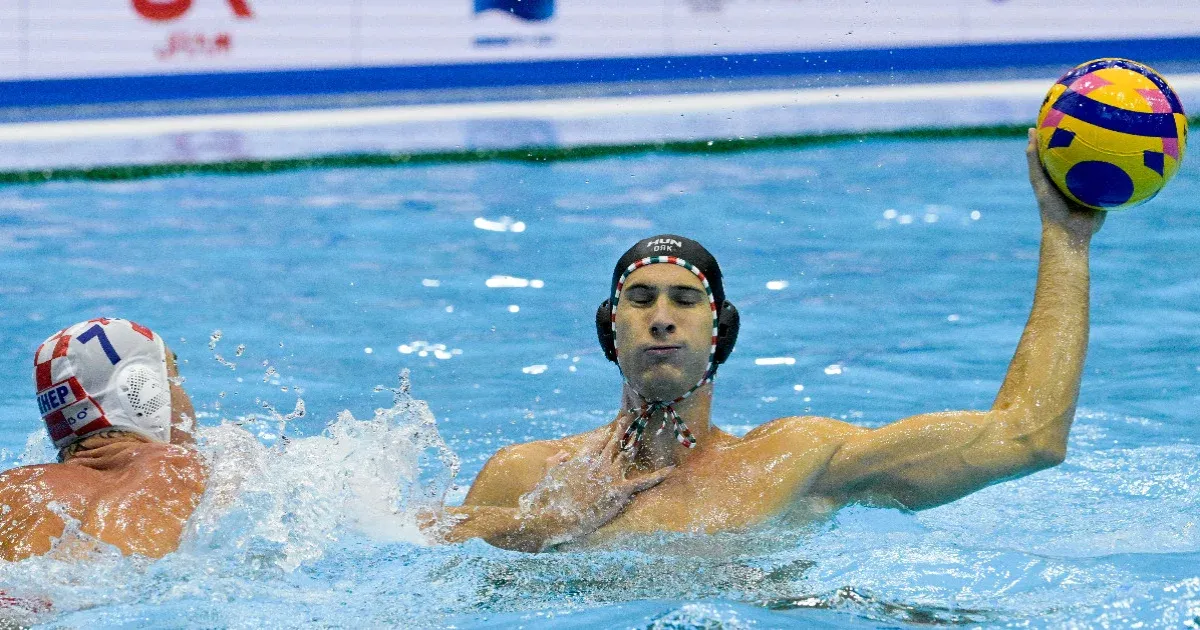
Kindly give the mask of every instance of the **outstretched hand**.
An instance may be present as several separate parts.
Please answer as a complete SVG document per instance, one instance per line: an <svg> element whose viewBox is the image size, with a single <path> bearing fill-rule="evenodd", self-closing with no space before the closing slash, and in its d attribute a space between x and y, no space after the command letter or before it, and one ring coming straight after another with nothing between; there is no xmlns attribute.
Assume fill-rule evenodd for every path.
<svg viewBox="0 0 1200 630"><path fill-rule="evenodd" d="M1040 208L1043 224L1060 226L1073 236L1087 241L1103 225L1107 212L1094 210L1077 203L1065 196L1048 177L1040 161L1038 154L1037 131L1031 128L1028 132L1028 141L1026 152L1029 170L1029 178Z"/></svg>
<svg viewBox="0 0 1200 630"><path fill-rule="evenodd" d="M610 434L600 434L599 438L586 445L573 457L563 451L549 458L550 468L545 478L520 500L522 516L529 519L551 519L557 522L560 533L545 543L547 547L590 534L616 517L636 494L653 487L665 479L675 468L669 466L634 479L626 479L630 467L633 449L620 449L623 433L635 419L626 413L613 424Z"/></svg>

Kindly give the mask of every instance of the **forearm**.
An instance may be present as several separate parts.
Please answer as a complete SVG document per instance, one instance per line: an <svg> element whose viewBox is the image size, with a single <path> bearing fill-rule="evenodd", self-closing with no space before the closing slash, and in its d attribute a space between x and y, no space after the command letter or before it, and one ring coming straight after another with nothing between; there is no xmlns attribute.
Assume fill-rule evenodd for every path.
<svg viewBox="0 0 1200 630"><path fill-rule="evenodd" d="M1031 314L992 409L1004 419L1005 437L1029 442L1034 446L1055 451L1065 449L1066 439L1074 414L1087 347L1089 322L1089 236L1074 234L1058 224L1048 222L1043 229L1037 285Z"/></svg>
<svg viewBox="0 0 1200 630"><path fill-rule="evenodd" d="M542 551L558 542L566 528L548 516L534 517L523 513L519 508L488 506L459 506L445 508L446 520L428 525L438 529L438 536L443 542L452 543L462 542L474 538L480 538L491 545L510 550L534 553Z"/></svg>

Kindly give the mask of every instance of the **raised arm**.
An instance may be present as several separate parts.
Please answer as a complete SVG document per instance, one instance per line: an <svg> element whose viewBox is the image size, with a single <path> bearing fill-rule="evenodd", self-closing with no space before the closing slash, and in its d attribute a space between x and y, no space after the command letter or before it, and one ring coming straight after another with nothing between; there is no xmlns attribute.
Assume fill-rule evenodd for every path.
<svg viewBox="0 0 1200 630"><path fill-rule="evenodd" d="M1074 416L1088 339L1089 245L1092 236L1102 223L1105 215L1070 202L1057 190L1044 173L1038 159L1034 131L1030 129L1027 155L1030 179L1042 217L1042 234L1037 283L1031 315L991 410L936 413L911 417L872 431L841 425L842 443L811 491L845 501L861 500L920 509L947 503L998 481L1021 476L1061 463L1065 456L1068 433Z"/></svg>

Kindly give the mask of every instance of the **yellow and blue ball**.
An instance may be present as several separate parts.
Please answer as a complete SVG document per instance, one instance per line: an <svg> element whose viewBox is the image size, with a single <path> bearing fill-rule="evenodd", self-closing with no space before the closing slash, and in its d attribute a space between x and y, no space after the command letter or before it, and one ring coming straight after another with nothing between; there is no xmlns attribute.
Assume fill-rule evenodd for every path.
<svg viewBox="0 0 1200 630"><path fill-rule="evenodd" d="M1071 199L1091 208L1109 210L1129 208L1152 199L1174 175L1183 157L1187 136L1187 119L1177 95L1157 72L1144 65L1127 59L1105 58L1081 64L1063 76L1050 90L1040 110L1037 123L1040 159L1052 181Z"/></svg>

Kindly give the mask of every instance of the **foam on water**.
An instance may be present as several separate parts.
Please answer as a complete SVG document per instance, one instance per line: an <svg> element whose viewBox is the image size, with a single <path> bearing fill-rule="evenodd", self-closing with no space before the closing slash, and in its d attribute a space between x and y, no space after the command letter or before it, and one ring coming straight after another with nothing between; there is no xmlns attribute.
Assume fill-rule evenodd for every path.
<svg viewBox="0 0 1200 630"><path fill-rule="evenodd" d="M427 544L417 525L418 514L439 509L458 469L458 458L442 441L426 402L410 397L406 372L390 408L377 410L371 419L359 420L343 411L321 436L278 440L269 446L255 435L284 426L288 416L244 418L198 429L196 439L211 471L207 491L185 530L179 551L159 562L123 557L117 549L85 535L72 520L48 556L15 563L0 563L0 589L17 596L54 602L54 614L112 606L151 605L192 595L206 596L221 592L224 580L236 591L254 590L261 580L294 574L301 565L319 560L333 546L357 537L385 543ZM32 434L19 464L53 461L53 451L43 430ZM268 580L263 594L277 594Z"/></svg>

